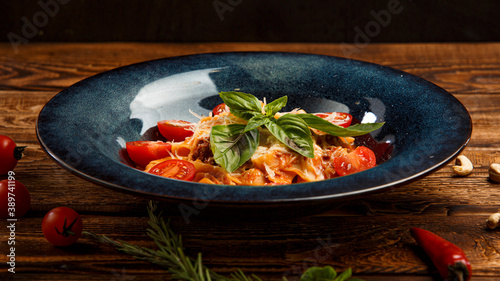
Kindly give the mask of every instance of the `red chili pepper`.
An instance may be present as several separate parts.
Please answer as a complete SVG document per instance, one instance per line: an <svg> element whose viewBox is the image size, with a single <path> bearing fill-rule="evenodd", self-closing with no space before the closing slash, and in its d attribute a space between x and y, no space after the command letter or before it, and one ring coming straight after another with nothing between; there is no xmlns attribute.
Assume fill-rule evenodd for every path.
<svg viewBox="0 0 500 281"><path fill-rule="evenodd" d="M428 255L438 270L442 278L452 281L465 281L469 280L472 274L471 266L462 249L441 237L429 231L415 227L410 230L412 236Z"/></svg>

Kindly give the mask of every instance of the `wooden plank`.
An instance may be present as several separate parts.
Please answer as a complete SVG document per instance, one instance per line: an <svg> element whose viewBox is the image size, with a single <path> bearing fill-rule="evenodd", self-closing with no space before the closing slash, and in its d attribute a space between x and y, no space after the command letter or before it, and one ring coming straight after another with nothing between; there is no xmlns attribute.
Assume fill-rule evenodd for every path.
<svg viewBox="0 0 500 281"><path fill-rule="evenodd" d="M431 230L449 240L464 248L478 275L500 273L500 265L497 252L491 249L500 246L495 242L498 232L488 231L481 227L470 228L477 225L475 218L461 217L447 219L447 224L441 223L443 219L438 217L434 219L422 216L402 215L388 222L384 217L374 216L368 221L365 216L342 218L309 217L282 221L271 224L260 222L244 222L213 226L213 221L197 221L191 224L185 224L177 218L172 218L173 229L183 236L188 253L192 256L199 252L203 252L206 265L221 273L231 273L237 268L258 274L289 275L299 274L306 268L316 265L332 265L341 270L355 264L355 271L365 274L426 274L429 266L419 257L424 256L407 231L412 226L417 226ZM137 261L139 268L134 269L131 256L122 255L110 248L93 244L85 239L69 248L56 248L43 241L39 228L40 218L28 218L18 222L19 228L16 232L19 244L16 248L19 263L18 272L29 272L35 268L43 273L58 273L62 262L66 272L80 273L84 270L95 272L102 272L103 268L119 270L124 266L142 274L150 272L157 274L163 269ZM118 223L116 217L103 217L83 216L88 231L108 233L109 237L123 240L142 246L153 247L152 242L146 243L144 231L145 219L132 217L122 218ZM224 248L219 242L224 240Z"/></svg>
<svg viewBox="0 0 500 281"><path fill-rule="evenodd" d="M481 44L482 52L475 52L476 44L370 44L354 50L346 49L345 45L284 43L267 44L259 43L240 44L236 43L163 44L145 43L124 43L86 44L70 43L53 45L49 48L42 43L24 45L16 54L9 44L0 43L0 80L3 89L18 89L22 86L26 89L41 90L61 89L96 73L108 70L116 67L143 61L173 56L210 52L233 51L279 51L313 53L355 58L393 67L416 75L433 82L453 93L498 93L500 81L497 77L500 63L499 54L500 45L496 43Z"/></svg>

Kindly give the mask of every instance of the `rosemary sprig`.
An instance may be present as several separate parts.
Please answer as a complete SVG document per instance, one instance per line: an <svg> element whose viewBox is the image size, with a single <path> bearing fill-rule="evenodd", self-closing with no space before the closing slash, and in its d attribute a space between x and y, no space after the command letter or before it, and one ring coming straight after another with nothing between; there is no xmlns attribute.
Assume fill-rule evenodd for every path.
<svg viewBox="0 0 500 281"><path fill-rule="evenodd" d="M159 250L155 250L144 247L140 247L121 240L114 240L104 235L98 235L84 230L83 234L97 242L105 245L109 245L122 252L133 256L134 258L152 263L165 268L172 274L172 279L195 281L261 281L261 279L253 274L249 276L239 269L228 277L217 274L205 266L203 264L201 253L198 253L196 260L190 258L185 255L181 236L172 231L169 226L169 222L165 222L160 211L157 216L155 213L157 206L155 202L150 201L147 208L149 217L147 235L153 239ZM306 270L300 278L301 281L342 281L346 280L353 281L361 281L363 280L351 277L351 268L340 274L339 274L330 266L323 267L312 267ZM288 281L284 276L283 280Z"/></svg>
<svg viewBox="0 0 500 281"><path fill-rule="evenodd" d="M150 228L147 229L148 236L152 238L159 250L155 250L144 247L137 246L121 240L114 240L104 235L98 235L90 232L84 231L85 235L99 243L112 246L122 252L130 255L137 259L149 262L165 268L172 274L172 279L196 281L209 281L213 280L232 281L257 281L262 280L255 275L247 276L239 269L228 277L219 275L203 265L201 252L195 260L185 255L181 236L172 231L169 226L169 222L165 222L160 211L159 215L154 214L158 206L151 200L148 205L149 224Z"/></svg>

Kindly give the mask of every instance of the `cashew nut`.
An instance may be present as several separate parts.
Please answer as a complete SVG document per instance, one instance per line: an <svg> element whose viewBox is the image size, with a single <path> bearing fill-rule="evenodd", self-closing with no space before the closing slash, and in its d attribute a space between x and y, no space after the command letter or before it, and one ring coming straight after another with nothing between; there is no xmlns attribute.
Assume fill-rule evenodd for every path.
<svg viewBox="0 0 500 281"><path fill-rule="evenodd" d="M456 161L456 165L452 166L454 173L460 176L465 176L469 175L472 171L473 170L473 166L471 162L466 156L462 155L461 155L457 157Z"/></svg>
<svg viewBox="0 0 500 281"><path fill-rule="evenodd" d="M496 182L500 183L500 164L496 163L494 163L490 165L489 170L489 176L491 180Z"/></svg>
<svg viewBox="0 0 500 281"><path fill-rule="evenodd" d="M491 215L490 215L488 219L486 220L486 224L488 228L493 229L499 226L500 218L500 213L495 213Z"/></svg>

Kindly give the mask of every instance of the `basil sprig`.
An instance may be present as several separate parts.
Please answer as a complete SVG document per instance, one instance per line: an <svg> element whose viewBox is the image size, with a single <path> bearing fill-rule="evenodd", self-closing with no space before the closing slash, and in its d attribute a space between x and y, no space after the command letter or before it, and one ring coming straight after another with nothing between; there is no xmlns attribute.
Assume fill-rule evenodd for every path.
<svg viewBox="0 0 500 281"><path fill-rule="evenodd" d="M220 92L220 96L224 102L230 109L232 114L247 121L246 125L241 124L221 125L214 126L211 131L210 141L215 162L220 165L229 172L233 172L251 158L259 143L259 135L258 128L264 126L279 140L289 148L306 157L314 158L313 140L310 127L332 135L342 137L363 135L379 128L385 123L376 123L356 124L347 128L336 125L312 114L285 114L276 119L275 114L287 104L287 96L282 97L267 104L262 108L260 101L253 95L240 92Z"/></svg>

